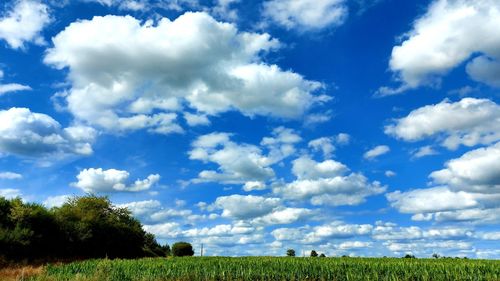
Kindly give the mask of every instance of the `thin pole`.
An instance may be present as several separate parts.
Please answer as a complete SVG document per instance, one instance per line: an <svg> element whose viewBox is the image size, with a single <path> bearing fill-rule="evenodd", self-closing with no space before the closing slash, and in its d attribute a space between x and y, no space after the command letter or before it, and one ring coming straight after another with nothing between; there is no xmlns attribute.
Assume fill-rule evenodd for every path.
<svg viewBox="0 0 500 281"><path fill-rule="evenodd" d="M201 245L201 257L203 257L203 242Z"/></svg>

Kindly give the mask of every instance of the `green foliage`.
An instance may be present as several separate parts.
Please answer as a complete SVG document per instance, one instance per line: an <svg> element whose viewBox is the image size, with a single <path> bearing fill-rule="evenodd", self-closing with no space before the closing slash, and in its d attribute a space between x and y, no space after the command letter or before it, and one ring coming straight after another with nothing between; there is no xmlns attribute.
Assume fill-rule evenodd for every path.
<svg viewBox="0 0 500 281"><path fill-rule="evenodd" d="M65 281L113 281L136 280L146 281L161 280L192 280L219 281L234 280L244 281L257 280L344 280L420 281L441 280L468 281L493 281L500 280L500 261L449 259L354 258L329 258L319 259L279 257L250 257L240 258L218 257L187 257L180 259L151 258L135 260L90 260L62 265L48 266L43 275L33 280L38 281L60 280Z"/></svg>
<svg viewBox="0 0 500 281"><path fill-rule="evenodd" d="M131 216L130 212L126 209L113 206L107 197L88 196L71 198L63 206L49 210L38 204L25 203L20 199L14 199L10 200L0 197L0 255L7 259L16 260L25 259L88 258L107 257L114 258L118 257L127 258L150 256L166 256L169 251L168 245L162 246L157 243L153 235L145 233L139 221Z"/></svg>
<svg viewBox="0 0 500 281"><path fill-rule="evenodd" d="M415 256L410 254L406 254L403 258L410 259L415 259L416 257Z"/></svg>
<svg viewBox="0 0 500 281"><path fill-rule="evenodd" d="M192 246L190 243L184 242L177 242L173 244L172 248L172 252L173 256L179 257L188 256L192 256L194 255L194 251Z"/></svg>
<svg viewBox="0 0 500 281"><path fill-rule="evenodd" d="M286 255L290 257L294 257L296 254L295 250L293 249L288 249Z"/></svg>
<svg viewBox="0 0 500 281"><path fill-rule="evenodd" d="M312 250L310 254L310 257L317 257L318 255L318 253L314 250Z"/></svg>
<svg viewBox="0 0 500 281"><path fill-rule="evenodd" d="M318 256L321 258L323 258L327 256L323 253L322 253Z"/></svg>

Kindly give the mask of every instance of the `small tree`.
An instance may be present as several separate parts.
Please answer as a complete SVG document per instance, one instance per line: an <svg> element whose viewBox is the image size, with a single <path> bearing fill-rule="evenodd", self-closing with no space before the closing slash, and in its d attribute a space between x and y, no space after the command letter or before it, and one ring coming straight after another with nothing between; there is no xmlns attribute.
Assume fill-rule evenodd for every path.
<svg viewBox="0 0 500 281"><path fill-rule="evenodd" d="M410 259L415 259L416 257L415 256L410 254L406 254L403 258Z"/></svg>
<svg viewBox="0 0 500 281"><path fill-rule="evenodd" d="M296 254L295 250L293 249L288 249L286 253L286 255L290 257L294 257Z"/></svg>
<svg viewBox="0 0 500 281"><path fill-rule="evenodd" d="M191 256L195 255L194 254L194 251L192 246L190 243L184 242L177 242L173 244L172 249L172 255L176 257Z"/></svg>
<svg viewBox="0 0 500 281"><path fill-rule="evenodd" d="M310 254L311 257L317 257L318 255L318 253L314 250L312 250Z"/></svg>
<svg viewBox="0 0 500 281"><path fill-rule="evenodd" d="M435 253L431 256L436 259L437 259L441 257L436 253Z"/></svg>
<svg viewBox="0 0 500 281"><path fill-rule="evenodd" d="M321 253L319 257L322 258L326 257L327 256L323 253Z"/></svg>

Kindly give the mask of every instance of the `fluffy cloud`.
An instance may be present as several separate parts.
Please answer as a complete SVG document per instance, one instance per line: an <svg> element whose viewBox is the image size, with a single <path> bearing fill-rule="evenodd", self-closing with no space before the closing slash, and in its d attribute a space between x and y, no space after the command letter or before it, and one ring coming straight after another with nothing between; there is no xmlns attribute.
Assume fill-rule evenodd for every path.
<svg viewBox="0 0 500 281"><path fill-rule="evenodd" d="M0 84L0 96L11 92L24 91L30 90L33 89L29 86L16 83L9 83L7 84ZM0 69L0 81L2 80L4 76L4 72Z"/></svg>
<svg viewBox="0 0 500 281"><path fill-rule="evenodd" d="M297 176L297 180L287 184L278 184L273 189L273 193L282 195L284 198L294 200L308 200L315 205L329 205L333 206L348 205L357 205L364 202L366 197L384 192L386 187L381 186L379 182L370 183L364 175L357 173L346 174L349 170L346 166L341 163L331 160L326 160L322 162L316 162L307 156L303 156L294 161L292 171Z"/></svg>
<svg viewBox="0 0 500 281"><path fill-rule="evenodd" d="M413 190L404 192L396 191L386 195L392 207L397 208L400 212L414 214L412 219L418 221L428 221L434 219L438 221L474 221L478 223L484 223L500 221L498 213L500 196L500 184L499 180L500 168L500 142L491 146L470 151L457 158L447 162L444 169L431 173L430 177L435 183L444 184L444 186Z"/></svg>
<svg viewBox="0 0 500 281"><path fill-rule="evenodd" d="M421 158L427 156L434 155L438 154L438 152L434 150L432 146L424 146L422 147L421 147L417 150L413 152L412 157L417 158Z"/></svg>
<svg viewBox="0 0 500 281"><path fill-rule="evenodd" d="M388 146L384 145L380 145L378 146L377 146L372 149L371 149L364 153L363 157L366 159L371 160L372 160L380 156L389 152L390 150L390 148Z"/></svg>
<svg viewBox="0 0 500 281"><path fill-rule="evenodd" d="M72 185L83 190L83 191L91 193L102 192L118 192L122 191L135 192L148 190L160 180L160 176L156 174L149 175L146 179L140 180L136 180L133 184L129 185L127 184L130 174L126 171L113 169L105 170L101 168L91 168L82 170L77 176L78 182L72 183Z"/></svg>
<svg viewBox="0 0 500 281"><path fill-rule="evenodd" d="M320 30L325 28L339 26L344 22L348 14L348 9L345 0L271 0L263 3L263 15L266 21L271 23L275 23L287 29L296 29L302 31Z"/></svg>
<svg viewBox="0 0 500 281"><path fill-rule="evenodd" d="M50 196L46 199L43 201L43 205L44 205L48 208L59 207L61 206L68 201L71 197L70 195L61 195L57 196Z"/></svg>
<svg viewBox="0 0 500 281"><path fill-rule="evenodd" d="M96 135L96 131L91 128L83 126L76 126L64 128L55 120L47 115L39 113L34 113L26 108L11 108L10 110L0 110L0 152L22 156L37 157L42 157L52 155L60 156L70 154L85 155L89 155L93 153L91 145L95 139Z"/></svg>
<svg viewBox="0 0 500 281"><path fill-rule="evenodd" d="M247 116L263 115L285 118L297 118L303 115L311 106L324 98L312 94L323 86L317 82L307 80L297 73L281 70L278 66L266 64L261 55L279 47L279 42L266 34L239 32L234 24L218 22L206 13L186 13L173 21L164 18L156 22L144 22L129 16L107 16L74 22L52 39L54 47L47 51L44 62L58 69L68 68L71 87L64 96L69 110L77 119L113 131L145 129L158 133L182 132L181 127L176 123L177 112L188 106L202 114L215 115L219 113L236 110Z"/></svg>
<svg viewBox="0 0 500 281"><path fill-rule="evenodd" d="M51 22L48 6L36 0L16 0L13 7L0 19L0 39L5 40L10 47L14 49L24 48L24 44L27 42L32 42L39 45L45 44L45 42L41 34L42 29Z"/></svg>
<svg viewBox="0 0 500 281"><path fill-rule="evenodd" d="M390 63L390 69L397 74L398 79L404 84L398 89L383 88L381 94L395 94L411 88L415 88L422 85L439 85L441 77L476 54L474 59L467 64L467 72L474 79L497 87L499 82L497 74L500 68L498 60L500 56L500 36L497 31L500 24L500 3L495 0L476 1L472 0L436 0L429 7L426 13L415 21L412 30L406 34L406 38L400 45L393 48Z"/></svg>
<svg viewBox="0 0 500 281"><path fill-rule="evenodd" d="M313 227L307 226L300 228L279 228L272 231L271 233L277 241L293 241L302 244L316 244L325 242L334 239L344 239L359 236L366 236L371 234L373 226L368 224L349 224L339 221L335 221L330 223Z"/></svg>
<svg viewBox="0 0 500 281"><path fill-rule="evenodd" d="M455 189L473 192L488 193L500 193L500 141L494 145L488 147L476 149L466 153L459 158L450 160L446 164L446 168L438 171L433 172L430 176L436 183L449 185Z"/></svg>
<svg viewBox="0 0 500 281"><path fill-rule="evenodd" d="M332 137L323 137L312 140L308 143L308 147L312 149L315 152L321 151L324 157L324 158L328 158L332 157L333 152L335 151L336 147L335 145L347 145L350 140L350 135L343 133L341 133L336 136Z"/></svg>
<svg viewBox="0 0 500 281"><path fill-rule="evenodd" d="M0 179L12 180L21 179L24 177L20 174L11 172L0 172Z"/></svg>
<svg viewBox="0 0 500 281"><path fill-rule="evenodd" d="M4 197L8 199L17 198L15 197L20 197L22 194L20 190L16 189L0 189L0 197Z"/></svg>
<svg viewBox="0 0 500 281"><path fill-rule="evenodd" d="M397 192L388 193L386 196L392 207L397 208L400 212L407 213L425 213L443 211L456 210L474 207L478 206L478 203L474 195L462 191L456 192L451 191L446 187L433 187L435 188L421 189L417 189L405 192L395 191Z"/></svg>
<svg viewBox="0 0 500 281"><path fill-rule="evenodd" d="M238 144L230 140L231 135L227 133L213 133L201 136L192 143L192 149L189 153L189 159L215 163L219 166L218 171L210 170L205 170L199 173L198 178L193 182L200 182L215 181L229 184L250 182L246 188L251 189L252 182L264 182L274 177L274 171L270 166L295 153L295 149L294 144L302 139L292 130L280 127L272 131L272 137L265 137L261 142L262 147L267 149L268 153L264 154L261 148L257 146L249 144Z"/></svg>
<svg viewBox="0 0 500 281"><path fill-rule="evenodd" d="M452 102L445 100L438 104L425 106L412 111L409 115L403 118L395 120L394 123L385 127L385 133L406 141L417 141L427 137L438 137L443 138L442 145L450 149L456 149L459 145L474 146L478 144L488 144L500 140L500 106L494 102L486 99L465 98L457 102Z"/></svg>
<svg viewBox="0 0 500 281"><path fill-rule="evenodd" d="M136 11L144 11L153 9L162 9L180 11L184 10L188 8L198 8L199 4L197 0L172 0L166 1L144 0L79 0L85 2L92 2L100 4L104 6L111 7L115 7L121 10Z"/></svg>
<svg viewBox="0 0 500 281"><path fill-rule="evenodd" d="M270 213L276 208L281 205L281 200L278 198L267 198L259 196L247 195L231 195L217 198L214 204L215 207L223 210L222 217L228 217L238 219L249 219L263 216Z"/></svg>

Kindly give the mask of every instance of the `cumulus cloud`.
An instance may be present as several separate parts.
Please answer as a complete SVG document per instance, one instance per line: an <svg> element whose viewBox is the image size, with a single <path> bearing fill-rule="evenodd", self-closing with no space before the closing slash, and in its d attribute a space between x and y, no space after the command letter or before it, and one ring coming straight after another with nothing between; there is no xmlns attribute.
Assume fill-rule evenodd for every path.
<svg viewBox="0 0 500 281"><path fill-rule="evenodd" d="M129 16L107 16L74 22L53 38L53 47L47 51L44 62L58 69L68 68L71 87L65 96L68 110L79 120L113 131L121 131L143 129L158 133L169 133L182 132L182 128L177 124L177 113L187 105L203 115L214 115L229 111L238 111L249 117L259 115L286 118L299 118L323 97L313 94L323 87L321 83L307 80L299 74L282 70L276 65L265 64L262 54L277 49L281 45L268 34L240 32L234 24L218 22L206 13L189 13L181 15L173 21L164 18L156 22L144 22Z"/></svg>
<svg viewBox="0 0 500 281"><path fill-rule="evenodd" d="M94 129L84 126L76 126L64 128L55 120L51 117L47 115L39 113L35 113L26 108L12 108L7 110L0 110L0 152L17 155L32 157L61 156L70 154L83 155L89 155L93 153L91 145L94 141L97 133Z"/></svg>
<svg viewBox="0 0 500 281"><path fill-rule="evenodd" d="M231 195L229 196L223 196L217 198L214 204L215 207L223 210L222 217L228 217L238 219L249 219L259 217L268 214L273 210L281 205L281 200L278 198L267 198L259 196L247 195Z"/></svg>
<svg viewBox="0 0 500 281"><path fill-rule="evenodd" d="M350 135L343 133L341 133L336 136L332 137L323 137L319 138L309 141L308 146L311 149L315 152L322 152L325 159L332 157L333 153L336 149L336 145L347 145L350 140Z"/></svg>
<svg viewBox="0 0 500 281"><path fill-rule="evenodd" d="M380 94L394 94L423 85L435 86L440 84L441 77L461 64L468 61L471 57L476 56L467 63L467 71L471 78L495 86L499 85L498 75L495 75L500 69L498 60L500 56L500 36L497 31L500 21L500 3L495 0L476 1L472 0L435 0L428 8L426 13L414 22L412 30L405 34L405 38L401 44L393 48L389 66L396 76L403 83L399 89L382 88Z"/></svg>
<svg viewBox="0 0 500 281"><path fill-rule="evenodd" d="M57 196L50 196L46 199L43 201L43 205L47 207L47 208L60 207L65 203L73 196L69 195L59 195Z"/></svg>
<svg viewBox="0 0 500 281"><path fill-rule="evenodd" d="M332 221L334 222L313 227L307 226L299 228L279 228L272 231L271 233L277 241L293 241L302 244L314 244L323 243L332 239L343 239L361 236L366 236L371 234L373 226L369 224L350 224L340 221Z"/></svg>
<svg viewBox="0 0 500 281"><path fill-rule="evenodd" d="M500 167L500 142L488 147L472 150L455 159L450 160L445 164L446 168L431 173L430 178L437 184L443 184L443 186L412 190L404 192L398 191L387 194L386 196L392 206L401 212L413 214L412 219L418 221L428 221L433 219L437 221L473 221L479 223L484 223L500 221L500 216L498 215L500 195L499 181Z"/></svg>
<svg viewBox="0 0 500 281"><path fill-rule="evenodd" d="M0 179L9 180L13 180L22 179L23 177L22 175L17 173L11 172L0 172Z"/></svg>
<svg viewBox="0 0 500 281"><path fill-rule="evenodd" d="M14 198L19 197L23 194L21 192L19 189L12 189L6 188L8 189L0 189L0 197L4 197L5 198L10 199Z"/></svg>
<svg viewBox="0 0 500 281"><path fill-rule="evenodd" d="M438 152L434 150L432 146L425 146L421 147L412 153L412 157L417 158L421 158L427 156L434 155L438 154Z"/></svg>
<svg viewBox="0 0 500 281"><path fill-rule="evenodd" d="M474 195L462 191L454 192L445 187L433 187L435 188L421 189L417 189L405 192L396 191L388 194L386 196L392 207L397 208L400 212L407 213L425 213L443 211L456 210L474 207L478 206L478 203Z"/></svg>
<svg viewBox="0 0 500 281"><path fill-rule="evenodd" d="M2 84L0 82L0 96L11 92L24 91L32 90L33 89L29 86L16 83L12 83ZM2 80L4 76L4 73L1 69L0 71L0 81Z"/></svg>
<svg viewBox="0 0 500 281"><path fill-rule="evenodd" d="M377 146L372 149L371 149L364 153L363 157L366 159L371 160L372 160L380 156L389 152L390 150L390 148L386 145L381 145Z"/></svg>
<svg viewBox="0 0 500 281"><path fill-rule="evenodd" d="M445 100L438 104L425 106L412 111L408 116L396 120L391 124L385 127L385 133L400 139L407 141L417 141L429 137L433 137L443 139L441 145L449 149L457 149L460 145L473 146L480 144L489 144L500 139L500 106L491 100L485 99L465 98L457 102L453 102Z"/></svg>
<svg viewBox="0 0 500 281"><path fill-rule="evenodd" d="M13 5L0 19L0 39L5 40L10 47L14 49L21 49L25 47L25 43L30 42L40 45L46 44L41 32L51 21L48 6L37 0L16 0Z"/></svg>
<svg viewBox="0 0 500 281"><path fill-rule="evenodd" d="M366 197L384 192L386 188L378 182L370 183L366 177L358 173L354 173L346 174L350 171L346 166L341 163L331 160L326 160L322 162L317 162L306 156L302 157L294 161L292 170L298 180L285 184L278 184L273 188L273 192L291 200L309 200L314 205L329 205L333 206L348 205L357 205L364 202Z"/></svg>
<svg viewBox="0 0 500 281"><path fill-rule="evenodd" d="M77 176L78 181L71 184L74 186L81 189L86 192L92 193L101 192L135 192L148 190L160 180L160 176L157 174L150 174L147 178L142 180L138 179L130 185L127 184L130 174L126 171L113 169L104 170L101 168L91 168L82 170Z"/></svg>
<svg viewBox="0 0 500 281"><path fill-rule="evenodd" d="M263 3L263 17L268 24L273 23L290 30L295 29L301 31L315 31L338 26L343 24L348 14L348 8L345 0L270 0Z"/></svg>
<svg viewBox="0 0 500 281"><path fill-rule="evenodd" d="M260 145L268 151L265 154L260 147L249 144L239 144L230 140L231 135L227 133L212 133L198 137L192 144L192 149L189 153L189 159L215 163L219 166L218 171L210 170L205 170L199 173L198 178L193 182L201 182L214 181L229 184L234 184L252 182L264 182L274 177L274 171L270 166L295 153L295 149L294 144L301 140L300 136L290 129L279 127L272 131L272 136L263 138Z"/></svg>
<svg viewBox="0 0 500 281"><path fill-rule="evenodd" d="M494 193L500 194L500 142L488 147L476 149L466 153L457 159L453 159L447 162L444 169L431 173L430 177L437 183L442 184L447 184L455 189L489 194Z"/></svg>

